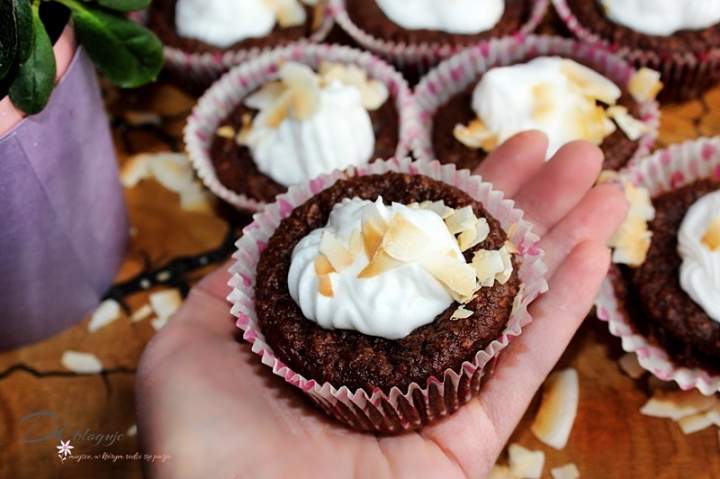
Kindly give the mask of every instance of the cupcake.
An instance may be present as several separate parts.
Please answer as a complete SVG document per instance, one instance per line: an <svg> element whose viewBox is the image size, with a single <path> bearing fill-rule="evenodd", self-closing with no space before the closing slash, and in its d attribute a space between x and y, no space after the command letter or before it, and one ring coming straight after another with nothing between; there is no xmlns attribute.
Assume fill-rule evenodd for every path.
<svg viewBox="0 0 720 479"><path fill-rule="evenodd" d="M486 39L531 32L541 22L548 5L548 0L462 0L444 3L433 0L331 0L337 23L356 41L365 48L390 59L402 66L422 66L429 67L465 47Z"/></svg>
<svg viewBox="0 0 720 479"><path fill-rule="evenodd" d="M166 65L173 74L190 87L195 88L205 87L231 67L249 59L266 50L300 41L317 41L325 38L333 24L326 8L326 0L153 0L146 17L147 24L165 44Z"/></svg>
<svg viewBox="0 0 720 479"><path fill-rule="evenodd" d="M416 98L422 127L414 142L414 151L417 157L424 160L435 158L444 163L453 163L462 168L473 169L498 145L521 130L539 129L549 137L548 159L568 141L583 139L598 144L605 154L605 168L615 169L648 152L657 134L658 110L654 98L661 86L657 73L647 69L636 72L622 60L603 50L558 37L531 36L524 39L507 38L486 43L466 50L440 64L423 78L416 88Z"/></svg>
<svg viewBox="0 0 720 479"><path fill-rule="evenodd" d="M578 38L595 44L599 43L614 51L637 67L647 67L661 72L666 87L660 97L661 101L674 101L695 98L720 79L720 3L714 0L692 0L681 2L670 0L655 1L637 0L553 0L556 9L567 26Z"/></svg>
<svg viewBox="0 0 720 479"><path fill-rule="evenodd" d="M402 76L389 66L372 55L344 47L321 45L296 45L271 52L230 72L203 96L190 118L185 132L186 144L192 160L208 187L218 195L241 209L254 210L288 188L333 170L366 163L375 158L402 155L407 151L414 115L411 92Z"/></svg>
<svg viewBox="0 0 720 479"><path fill-rule="evenodd" d="M486 368L530 319L526 307L546 286L536 238L510 203L477 178L438 163L414 165L408 159L377 162L320 178L291 190L257 215L238 243L230 299L244 337L272 370L309 395L323 410L354 429L393 433L418 428L450 413L469 400L487 377Z"/></svg>
<svg viewBox="0 0 720 479"><path fill-rule="evenodd" d="M703 140L693 143L684 144L656 153L620 175L631 207L627 220L611 241L614 265L598 300L598 317L610 322L611 332L623 338L623 348L637 352L641 364L663 380L675 380L684 388L698 387L705 395L720 391L720 147L717 140Z"/></svg>

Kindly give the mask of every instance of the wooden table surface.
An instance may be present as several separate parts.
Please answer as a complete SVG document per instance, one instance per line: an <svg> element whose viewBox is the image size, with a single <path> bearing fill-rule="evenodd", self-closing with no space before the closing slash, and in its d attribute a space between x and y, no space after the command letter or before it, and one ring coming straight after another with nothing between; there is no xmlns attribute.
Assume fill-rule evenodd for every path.
<svg viewBox="0 0 720 479"><path fill-rule="evenodd" d="M170 266L174 272L170 285L182 292L221 262L202 267L196 258L209 252L212 259L228 257L232 236L247 219L220 205L206 212L189 212L181 209L178 195L151 179L125 191L133 229L127 256L117 277L116 295L128 308L117 321L93 333L88 332L88 318L46 341L0 354L0 478L136 478L142 476L137 440L132 430L135 423L133 400L134 371L145 344L155 332L149 319L131 323L128 316L148 302L148 293L168 289L167 285L153 286L147 291L134 291L144 274ZM511 440L546 453L545 477L549 477L550 468L574 461L584 478L720 478L720 453L717 428L710 428L685 437L673 421L642 416L638 410L651 394L647 378L637 381L629 378L618 369L617 360L622 352L616 339L610 336L604 323L594 320L585 323L558 367L573 366L579 371L581 392L578 415L567 447L559 452L544 446L528 431L537 406L537 398ZM143 89L124 93L106 87L107 105L113 119L113 133L121 164L137 153L181 150L181 131L194 99L168 83L163 82ZM720 86L698 100L663 108L659 146L720 133ZM59 361L65 350L91 352L101 360L104 368L100 374L80 375L66 370ZM86 454L76 461L61 464L56 455L57 438L72 439L74 455Z"/></svg>

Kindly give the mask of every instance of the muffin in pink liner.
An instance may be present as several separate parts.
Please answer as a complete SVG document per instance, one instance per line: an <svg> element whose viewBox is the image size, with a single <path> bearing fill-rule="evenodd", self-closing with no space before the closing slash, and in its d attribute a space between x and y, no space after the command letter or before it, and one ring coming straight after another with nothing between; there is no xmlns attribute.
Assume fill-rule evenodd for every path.
<svg viewBox="0 0 720 479"><path fill-rule="evenodd" d="M499 354L531 319L527 309L529 304L547 289L539 241L512 203L477 176L437 162L417 164L406 158L396 158L318 177L307 184L294 187L254 216L254 222L245 229L234 254L235 264L230 268L232 312L252 349L273 372L308 395L323 411L351 428L373 432L395 433L419 428L455 411L477 393ZM314 226L331 224L344 216L335 210L350 207L361 198L367 199L371 209L377 207L376 191L382 191L383 203L402 198L438 200L437 194L449 205L459 197L476 212L483 211L490 227L487 239L474 248L484 247L493 239L513 243L512 274L476 291L477 297L459 308L452 298L442 313L423 326L406 323L418 319L413 310L437 307L429 290L423 296L411 295L414 300L403 302L402 296L413 289L412 282L396 291L391 281L374 293L383 301L363 301L357 308L390 307L396 321L378 321L372 316L359 326L342 326L338 321L347 314L329 303L314 308L305 301L323 294L322 268L315 255L315 270L308 270L305 253L312 244L313 232L296 241ZM404 368L386 367L391 350L400 355L415 351L406 340L434 328L470 328L452 343L444 342L449 336L440 333L427 345L428 351L402 362ZM419 379L415 366L438 354L455 354L455 350L467 353L457 365ZM496 309L505 311L503 318L497 317L498 332L475 350L475 343L463 344L473 333L486 334L473 318ZM377 210L397 208L404 213L393 216L387 230L411 209L417 214L427 214L421 202L405 206L395 203ZM354 269L338 270L330 281L330 300L336 290L342 303L343 274L354 274ZM398 278L383 275L410 274L406 264L380 273L380 280ZM321 380L320 376L346 377L353 386ZM297 271L319 275L317 286ZM331 324L323 323L322 310L332 311ZM310 289L296 301L292 295L310 284ZM479 304L487 294L494 295L497 301ZM335 253L326 253L332 265L338 264ZM377 251L393 252L384 241ZM374 254L372 262L364 268L359 277L380 257ZM399 387L390 382L381 387L385 379L405 384ZM324 251L326 229L319 250ZM348 251L354 251L352 234ZM406 216L417 225L417 217ZM459 312L467 306L469 315ZM302 313L308 310L313 320ZM432 349L444 344L447 349ZM348 355L339 354L349 347ZM363 225L362 238L367 239ZM399 345L410 345L404 351ZM325 214L332 208L329 219Z"/></svg>
<svg viewBox="0 0 720 479"><path fill-rule="evenodd" d="M596 300L597 317L608 322L610 332L621 339L623 350L637 354L640 365L661 380L674 381L684 390L696 388L705 395L720 393L720 372L718 368L720 325L717 296L720 292L716 268L720 260L720 230L720 141L716 138L703 138L696 141L683 143L655 153L620 173L619 179L625 184L631 207L628 219L612 241L614 264Z"/></svg>
<svg viewBox="0 0 720 479"><path fill-rule="evenodd" d="M406 0L365 1L355 0L330 0L336 23L361 46L392 61L402 68L415 67L426 70L466 47L481 41L511 35L523 35L532 32L542 20L548 8L549 0L495 0L482 4L466 2L454 6L455 11L446 11L444 15L439 15L434 9L438 7L427 1L420 5L415 5L415 14L406 19L410 12ZM407 25L407 29L390 18L388 14ZM442 5L443 10L449 5ZM435 21L443 23L434 25Z"/></svg>
<svg viewBox="0 0 720 479"><path fill-rule="evenodd" d="M720 80L720 19L713 15L720 15L720 10L715 5L712 12L705 12L700 8L693 10L691 6L675 2L659 2L658 11L637 15L635 9L644 8L637 2L612 2L611 6L617 10L618 21L611 19L608 11L596 1L574 0L552 0L556 11L569 30L580 40L608 48L638 68L646 67L660 72L665 87L658 98L663 102L681 101L697 97ZM659 13L665 13L668 17L662 22L657 22Z"/></svg>
<svg viewBox="0 0 720 479"><path fill-rule="evenodd" d="M187 6L185 15L190 30L187 37L178 31L176 12L178 0L155 0L147 11L132 14L135 20L145 24L155 32L164 44L165 67L171 78L185 88L199 94L232 67L257 57L275 48L299 42L315 43L323 41L332 29L333 19L326 1L312 1L296 0L305 13L305 20L299 26L283 27L277 22L267 35L261 35L263 22L270 24L267 13L261 10L262 5L241 5L233 0L227 0L229 7L226 15L213 16L207 12L201 19L193 9L193 5ZM231 29L228 24L214 29L204 23L221 19L217 17L248 18ZM206 11L221 5L220 1L198 2L195 7ZM248 29L248 38L232 41L232 35L237 33L241 27ZM238 17L237 12L239 8L244 10L242 16ZM188 4L195 0L184 0Z"/></svg>
<svg viewBox="0 0 720 479"><path fill-rule="evenodd" d="M346 47L322 44L312 45L303 43L277 49L236 67L221 78L202 96L189 118L184 134L186 149L199 176L213 193L241 210L256 211L265 203L286 190L288 185L302 182L284 178L274 178L260 170L253 150L237 144L237 135L220 136L234 122L244 122L247 115L254 114L245 105L246 100L270 83L275 82L282 73L283 65L291 63L305 65L316 71L327 65L341 65L352 68L375 87L381 86L385 95L380 106L366 114L375 133L370 158L404 156L409 150L412 137L418 129L412 94L405 80L393 67L372 54ZM325 125L356 127L354 121L359 122L357 130L338 132L348 134L358 143L363 137L365 119L353 117L354 110L345 110L348 114L323 119ZM323 130L315 133L325 138L339 133ZM343 150L335 157L342 158L353 152ZM294 167L276 162L276 166ZM279 176L289 171L278 171ZM332 171L332 167L322 171Z"/></svg>
<svg viewBox="0 0 720 479"><path fill-rule="evenodd" d="M444 61L424 76L414 90L421 128L413 143L413 154L420 160L437 159L442 162L455 163L460 168L474 169L496 145L523 129L540 129L548 135L550 142L548 157L565 142L575 139L585 139L598 144L605 154L605 169L618 169L649 152L655 141L659 122L659 111L653 93L660 86L650 70L637 72L621 58L599 47L559 37L530 35L524 38L512 37L489 41L467 49ZM584 78L594 87L581 90L576 79Z"/></svg>

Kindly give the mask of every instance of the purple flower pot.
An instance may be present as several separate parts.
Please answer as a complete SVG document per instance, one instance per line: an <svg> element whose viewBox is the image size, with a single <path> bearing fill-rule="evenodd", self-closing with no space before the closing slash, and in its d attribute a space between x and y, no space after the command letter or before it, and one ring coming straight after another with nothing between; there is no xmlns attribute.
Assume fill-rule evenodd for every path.
<svg viewBox="0 0 720 479"><path fill-rule="evenodd" d="M128 231L128 220L107 118L93 66L80 47L68 54L68 65L44 111L21 121L10 130L0 134L0 350L45 338L79 321L98 304L101 296L111 283L123 257Z"/></svg>

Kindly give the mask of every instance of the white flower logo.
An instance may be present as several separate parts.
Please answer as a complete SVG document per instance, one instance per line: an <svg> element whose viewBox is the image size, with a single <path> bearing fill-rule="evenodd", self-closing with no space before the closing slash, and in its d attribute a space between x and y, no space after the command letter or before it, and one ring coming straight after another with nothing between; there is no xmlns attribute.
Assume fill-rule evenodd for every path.
<svg viewBox="0 0 720 479"><path fill-rule="evenodd" d="M71 450L74 449L74 446L70 445L70 440L66 441L61 440L59 445L55 447L58 449L58 457L64 462L67 457L72 456Z"/></svg>

